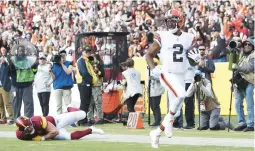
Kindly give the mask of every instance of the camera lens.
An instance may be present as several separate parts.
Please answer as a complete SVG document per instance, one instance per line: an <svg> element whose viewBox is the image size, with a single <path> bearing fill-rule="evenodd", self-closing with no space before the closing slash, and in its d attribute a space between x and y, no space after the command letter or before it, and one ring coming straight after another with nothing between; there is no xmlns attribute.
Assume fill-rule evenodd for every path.
<svg viewBox="0 0 255 151"><path fill-rule="evenodd" d="M196 74L194 78L195 82L200 82L202 78L203 77L199 74Z"/></svg>

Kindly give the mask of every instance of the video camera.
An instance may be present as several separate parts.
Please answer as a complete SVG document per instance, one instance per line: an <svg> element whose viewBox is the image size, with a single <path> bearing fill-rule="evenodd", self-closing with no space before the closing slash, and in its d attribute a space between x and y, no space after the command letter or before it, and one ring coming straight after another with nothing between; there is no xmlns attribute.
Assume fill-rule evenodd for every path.
<svg viewBox="0 0 255 151"><path fill-rule="evenodd" d="M240 41L236 41L232 40L234 41L230 41L228 45L229 48L231 49L240 48L241 44L241 42Z"/></svg>
<svg viewBox="0 0 255 151"><path fill-rule="evenodd" d="M52 62L57 64L61 64L61 55L54 55L52 59Z"/></svg>
<svg viewBox="0 0 255 151"><path fill-rule="evenodd" d="M201 81L203 76L201 72L199 71L200 72L196 72L194 78L195 82L200 82Z"/></svg>
<svg viewBox="0 0 255 151"><path fill-rule="evenodd" d="M233 40L229 42L228 47L228 51L231 52L239 52L240 50L241 45L242 45L241 41L237 40Z"/></svg>

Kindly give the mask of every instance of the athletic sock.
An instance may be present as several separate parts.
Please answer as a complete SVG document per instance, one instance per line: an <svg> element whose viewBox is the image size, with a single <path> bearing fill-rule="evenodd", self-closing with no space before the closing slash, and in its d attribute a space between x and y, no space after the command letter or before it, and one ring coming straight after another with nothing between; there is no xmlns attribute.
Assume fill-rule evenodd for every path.
<svg viewBox="0 0 255 151"><path fill-rule="evenodd" d="M76 140L81 138L92 133L92 129L88 128L90 129L88 129L81 131L76 131L72 133L71 134L71 140Z"/></svg>

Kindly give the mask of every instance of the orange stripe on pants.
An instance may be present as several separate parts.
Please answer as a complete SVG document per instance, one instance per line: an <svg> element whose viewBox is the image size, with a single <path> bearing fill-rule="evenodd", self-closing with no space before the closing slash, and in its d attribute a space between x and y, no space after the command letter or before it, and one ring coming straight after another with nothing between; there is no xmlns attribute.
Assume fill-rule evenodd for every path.
<svg viewBox="0 0 255 151"><path fill-rule="evenodd" d="M169 82L168 82L163 74L161 74L161 77L162 79L170 90L173 92L176 97L178 97L178 94L177 93Z"/></svg>

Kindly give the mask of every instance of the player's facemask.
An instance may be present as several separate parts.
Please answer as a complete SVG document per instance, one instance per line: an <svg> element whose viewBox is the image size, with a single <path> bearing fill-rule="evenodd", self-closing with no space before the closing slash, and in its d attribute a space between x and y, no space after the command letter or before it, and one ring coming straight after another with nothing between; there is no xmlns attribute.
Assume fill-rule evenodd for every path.
<svg viewBox="0 0 255 151"><path fill-rule="evenodd" d="M166 25L168 29L169 30L173 32L171 33L176 33L178 31L179 27L178 26L178 22L181 20L177 17L173 17L165 19Z"/></svg>
<svg viewBox="0 0 255 151"><path fill-rule="evenodd" d="M35 132L35 131L32 125L25 127L24 132L26 134L34 134Z"/></svg>

